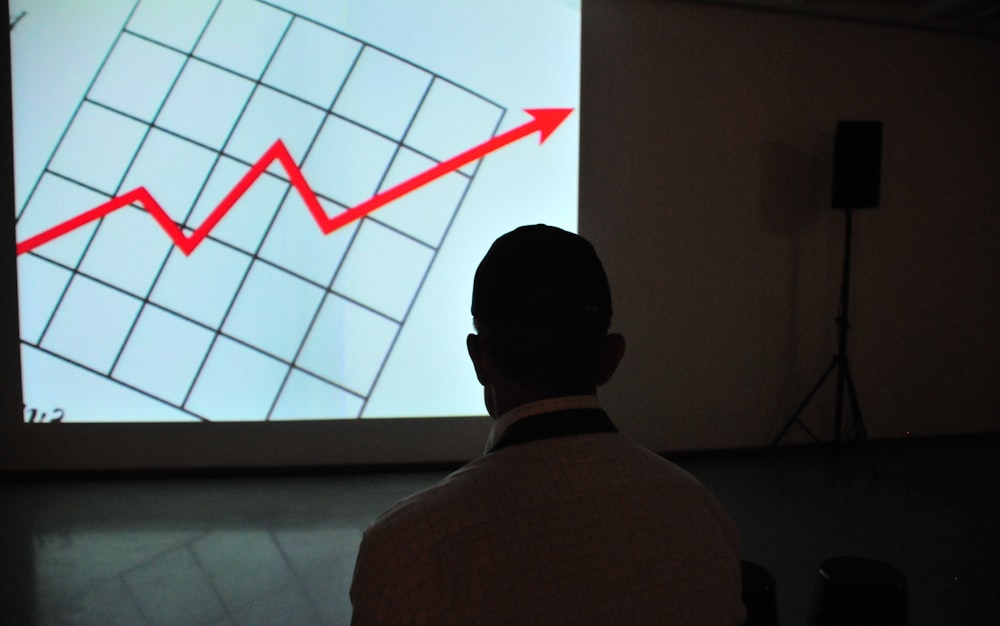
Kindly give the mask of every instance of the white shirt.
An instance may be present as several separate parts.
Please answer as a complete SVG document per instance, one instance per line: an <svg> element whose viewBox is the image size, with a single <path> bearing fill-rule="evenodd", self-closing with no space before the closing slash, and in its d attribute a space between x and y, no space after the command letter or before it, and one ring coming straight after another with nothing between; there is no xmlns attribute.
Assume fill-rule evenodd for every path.
<svg viewBox="0 0 1000 626"><path fill-rule="evenodd" d="M486 445L485 452L489 452L495 443L508 428L515 423L525 418L540 414L573 409L597 409L602 408L598 399L595 395L579 395L577 396L566 396L540 400L520 405L506 412L494 421Z"/></svg>
<svg viewBox="0 0 1000 626"><path fill-rule="evenodd" d="M470 462L435 486L403 500L377 519L364 534L351 591L355 625L384 624L468 625L473 624L595 624L733 626L743 623L744 611L740 598L739 552L736 529L714 497L685 471L616 433L593 433L535 440L507 447ZM517 421L505 415L497 423Z"/></svg>

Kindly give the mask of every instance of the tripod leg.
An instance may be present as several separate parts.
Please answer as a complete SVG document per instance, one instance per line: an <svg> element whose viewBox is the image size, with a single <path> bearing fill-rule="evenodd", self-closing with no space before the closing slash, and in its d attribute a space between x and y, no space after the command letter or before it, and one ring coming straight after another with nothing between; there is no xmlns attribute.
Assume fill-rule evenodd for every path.
<svg viewBox="0 0 1000 626"><path fill-rule="evenodd" d="M852 410L852 417L856 436L862 446L865 446L872 475L873 480L878 480L879 474L872 451L868 446L868 438L866 429L861 412L860 405L849 367L845 364L845 369L848 392Z"/></svg>
<svg viewBox="0 0 1000 626"><path fill-rule="evenodd" d="M838 445L841 443L842 437L844 431L843 412L843 398L847 376L847 363L846 358L842 353L835 359L838 366L837 383L835 403L834 432L834 443Z"/></svg>
<svg viewBox="0 0 1000 626"><path fill-rule="evenodd" d="M821 441L799 420L801 414L811 401L815 395L822 386L840 359L835 356L833 362L822 375L803 401L786 423L782 430L772 443L771 446L777 446L794 423L797 423L817 442Z"/></svg>
<svg viewBox="0 0 1000 626"><path fill-rule="evenodd" d="M844 371L847 384L847 389L852 411L852 418L856 436L862 440L867 441L868 437L861 412L860 405L849 367L845 363Z"/></svg>

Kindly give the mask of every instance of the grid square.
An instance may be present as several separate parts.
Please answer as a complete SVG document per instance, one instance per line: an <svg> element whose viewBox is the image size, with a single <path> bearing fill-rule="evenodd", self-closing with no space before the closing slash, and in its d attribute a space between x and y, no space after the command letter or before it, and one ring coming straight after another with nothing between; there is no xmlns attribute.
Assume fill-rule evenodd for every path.
<svg viewBox="0 0 1000 626"><path fill-rule="evenodd" d="M182 403L195 377L212 340L213 332L153 306L148 306L143 309L121 356L112 373L112 377L177 405Z"/></svg>
<svg viewBox="0 0 1000 626"><path fill-rule="evenodd" d="M362 406L361 398L298 369L293 369L283 388L278 401L270 417L273 420L298 419L320 419L355 418L359 416Z"/></svg>
<svg viewBox="0 0 1000 626"><path fill-rule="evenodd" d="M46 173L42 177L36 190L16 225L18 240L23 240L41 233L61 223L108 201L108 197L57 176ZM96 223L90 223L63 235L36 248L34 252L48 259L72 267L77 265L96 228Z"/></svg>
<svg viewBox="0 0 1000 626"><path fill-rule="evenodd" d="M252 96L226 148L226 154L253 164L280 138L297 164L301 163L323 120L324 112L267 87L259 87ZM269 167L268 171L287 180L290 176L280 164L274 163Z"/></svg>
<svg viewBox="0 0 1000 626"><path fill-rule="evenodd" d="M224 333L289 362L293 360L318 309L323 296L323 290L266 263L255 261L250 270L223 328Z"/></svg>
<svg viewBox="0 0 1000 626"><path fill-rule="evenodd" d="M153 120L166 97L185 60L183 55L165 47L125 33L118 41L88 95L90 99L149 122Z"/></svg>
<svg viewBox="0 0 1000 626"><path fill-rule="evenodd" d="M338 274L333 286L336 291L397 320L403 320L430 264L433 254L432 250L420 244L370 220L365 220Z"/></svg>
<svg viewBox="0 0 1000 626"><path fill-rule="evenodd" d="M167 100L157 122L159 126L177 133L187 138L215 149L222 149L253 88L253 82L221 69L216 68L193 58L185 67Z"/></svg>
<svg viewBox="0 0 1000 626"><path fill-rule="evenodd" d="M298 364L301 368L362 395L367 396L393 343L399 325L335 294L328 294L315 323L299 356Z"/></svg>
<svg viewBox="0 0 1000 626"><path fill-rule="evenodd" d="M17 257L17 271L18 281L21 286L19 290L19 319L21 340L33 344L38 341L65 288L72 276L71 272L36 256L26 254Z"/></svg>
<svg viewBox="0 0 1000 626"><path fill-rule="evenodd" d="M185 407L197 414L209 416L214 420L263 420L268 413L287 371L287 366L276 360L221 335L213 347Z"/></svg>
<svg viewBox="0 0 1000 626"><path fill-rule="evenodd" d="M185 0L183 11L178 9L176 0L141 0L126 26L126 32L130 31L144 36L187 53L192 50L217 4L217 0Z"/></svg>
<svg viewBox="0 0 1000 626"><path fill-rule="evenodd" d="M166 308L213 328L218 328L244 276L250 260L248 256L211 240L205 240L189 257L174 249L149 299Z"/></svg>
<svg viewBox="0 0 1000 626"><path fill-rule="evenodd" d="M264 83L303 99L325 109L329 108L360 53L361 44L329 29L301 19L295 19L268 67L263 79Z"/></svg>
<svg viewBox="0 0 1000 626"><path fill-rule="evenodd" d="M469 179L456 172L452 172L398 199L378 210L373 216L379 221L394 227L436 248L441 244L445 233L468 187ZM434 166L434 162L406 148L401 148L394 160L380 192L399 184Z"/></svg>
<svg viewBox="0 0 1000 626"><path fill-rule="evenodd" d="M172 242L151 216L143 210L132 207L122 207L103 220L80 266L84 273L143 298L148 294L169 252Z"/></svg>
<svg viewBox="0 0 1000 626"><path fill-rule="evenodd" d="M272 144L258 129L274 129L298 161L313 154L303 173L317 188L325 211L332 215L433 166L438 156L399 145L423 113L432 86L440 84L498 112L502 109L397 57L264 2L253 0L204 0L198 20L181 17L175 0L138 0L128 21L56 149L34 195L41 196L46 177L83 190L93 185L98 200L86 206L77 201L67 212L73 217L136 185L146 186L175 222L196 228L235 184L214 173L236 172L235 179ZM207 363L208 346L231 344L256 356L270 364L269 353L284 367L259 366L260 371L283 371L267 407L274 419L302 419L333 411L356 417L366 402L353 389L370 393L434 256L468 186L468 176L453 173L402 197L373 216L323 236L280 167L272 163L190 258L171 248L169 239L139 206L124 207L109 218L76 230L26 256L70 288L65 302L50 303L55 319L46 342L68 328L64 320L74 291L69 272L41 256L76 237L83 243L65 259L81 264L78 282L86 279L131 303L128 294L152 296L116 356L114 378L101 377L100 385L115 387L168 409L167 403L129 390L117 380L173 402L190 391L195 404L211 402L199 395L189 361ZM89 143L74 139L73 124L94 128L82 118L96 111L112 120L119 112L139 127L137 151L126 153L116 138L108 158L128 156L121 168L109 167L107 158L84 166L100 173L116 168L125 178L96 183L56 169L77 159L69 151ZM322 335L335 336L333 328L314 330L307 316L257 309L250 303L263 301L288 281L311 298L317 318L355 321L342 329L333 364L322 365ZM306 258L314 246L288 245L294 231L308 231L322 254L319 268ZM312 372L279 361L296 359L298 339L309 332L302 363L311 362ZM150 368L137 358L145 341L167 367ZM283 74L279 64L286 63L315 70ZM273 14L271 20L244 19L243 11ZM102 151L107 128L89 131ZM374 106L363 104L365 92L382 95ZM241 37L236 48L220 43L235 34ZM265 75L257 85L238 74ZM158 144L178 147L156 156ZM267 325L283 331L277 336L261 330ZM486 137L460 144L457 153ZM240 31L252 22L263 31ZM261 47L258 34L275 44ZM292 297L271 298L282 306ZM299 393L314 396L303 405Z"/></svg>
<svg viewBox="0 0 1000 626"><path fill-rule="evenodd" d="M494 135L504 112L501 108L470 92L440 79L435 79L406 137L406 145L439 161L447 159L487 140ZM460 171L472 174L479 161L465 165Z"/></svg>
<svg viewBox="0 0 1000 626"><path fill-rule="evenodd" d="M249 0L223 0L197 45L195 52L196 56L255 80L262 75L291 18L288 14L277 10L265 4Z"/></svg>
<svg viewBox="0 0 1000 626"><path fill-rule="evenodd" d="M241 196L211 232L211 237L230 244L248 253L253 253L258 249L279 206L289 186L277 178L263 174ZM187 221L192 228L200 226L248 171L250 167L224 156L219 160Z"/></svg>
<svg viewBox="0 0 1000 626"><path fill-rule="evenodd" d="M297 193L293 193L288 196L270 230L260 252L261 257L318 284L325 286L329 285L358 227L358 222L354 222L327 234L323 233ZM321 199L320 203L329 216L343 211L340 207Z"/></svg>
<svg viewBox="0 0 1000 626"><path fill-rule="evenodd" d="M370 131L334 116L328 116L302 169L305 176L312 184L314 191L346 206L353 206L371 197L375 192L384 176L396 147L394 143Z"/></svg>
<svg viewBox="0 0 1000 626"><path fill-rule="evenodd" d="M55 172L112 196L117 193L123 174L128 168L147 131L147 127L141 123L92 103L84 102L55 153L50 169Z"/></svg>
<svg viewBox="0 0 1000 626"><path fill-rule="evenodd" d="M198 417L174 407L163 401L135 391L105 375L98 375L67 360L52 357L47 353L22 345L22 361L25 384L24 389L24 398L40 400L43 405L48 403L44 398L65 398L72 406L67 406L64 421L68 423L99 422L111 423L134 422L150 423L155 422L179 422L190 423L198 421Z"/></svg>
<svg viewBox="0 0 1000 626"><path fill-rule="evenodd" d="M107 372L113 364L139 310L140 301L78 274L71 282L64 298L42 342L42 346L69 359L101 372Z"/></svg>
<svg viewBox="0 0 1000 626"><path fill-rule="evenodd" d="M395 139L402 139L430 83L431 75L412 65L375 49L365 47L334 106L334 112Z"/></svg>
<svg viewBox="0 0 1000 626"><path fill-rule="evenodd" d="M175 223L183 223L196 199L215 160L215 153L193 143L157 129L152 129L140 150L122 185L122 189L129 190L142 186L147 189Z"/></svg>

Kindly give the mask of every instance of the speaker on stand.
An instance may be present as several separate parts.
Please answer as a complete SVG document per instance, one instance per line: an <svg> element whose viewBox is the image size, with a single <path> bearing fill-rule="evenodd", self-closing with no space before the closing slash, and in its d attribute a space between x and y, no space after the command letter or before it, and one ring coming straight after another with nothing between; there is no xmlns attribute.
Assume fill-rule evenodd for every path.
<svg viewBox="0 0 1000 626"><path fill-rule="evenodd" d="M837 125L834 152L832 207L843 210L845 221L845 238L839 312L836 321L838 332L838 350L830 364L773 441L772 447L779 444L793 424L799 424L816 442L820 441L800 420L801 415L830 376L836 371L837 382L833 442L840 445L847 434L854 440L867 441L867 435L848 358L849 305L852 239L852 218L854 209L871 209L879 207L880 193L882 139L882 123L877 121L839 121ZM844 401L845 391L851 409L849 425L844 422Z"/></svg>

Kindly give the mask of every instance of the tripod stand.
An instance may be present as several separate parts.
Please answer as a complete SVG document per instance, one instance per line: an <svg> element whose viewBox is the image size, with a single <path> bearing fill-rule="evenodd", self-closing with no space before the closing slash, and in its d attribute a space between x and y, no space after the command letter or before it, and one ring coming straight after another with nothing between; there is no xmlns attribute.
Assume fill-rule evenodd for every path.
<svg viewBox="0 0 1000 626"><path fill-rule="evenodd" d="M848 314L851 260L852 233L852 209L847 207L844 211L845 219L845 242L839 314L836 320L838 331L838 351L831 363L774 440L771 446L777 446L794 423L802 428L817 442L821 442L800 419L801 415L826 381L835 370L837 382L833 438L835 444L840 444L845 433L844 415L844 393L847 392L851 413L852 438L861 441L867 441L867 436L856 391L850 369L847 353L848 344L847 339L850 326Z"/></svg>

